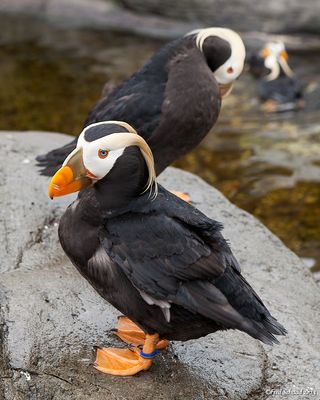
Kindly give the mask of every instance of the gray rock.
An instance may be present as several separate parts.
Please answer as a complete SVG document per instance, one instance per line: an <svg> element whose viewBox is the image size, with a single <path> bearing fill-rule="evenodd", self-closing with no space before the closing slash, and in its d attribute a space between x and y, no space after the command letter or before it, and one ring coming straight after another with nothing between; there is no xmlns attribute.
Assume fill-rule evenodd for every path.
<svg viewBox="0 0 320 400"><path fill-rule="evenodd" d="M282 243L254 218L230 203L216 190L192 175L175 169L168 169L159 179L167 188L188 191L199 208L225 225L224 236L229 239L235 254L242 265L243 273L264 300L272 312L289 330L288 336L280 339L280 345L270 348L239 332L229 332L214 334L201 339L184 343L174 343L157 358L150 371L136 377L120 378L103 375L93 370L93 345L122 346L110 332L119 313L98 296L88 283L80 276L61 250L57 237L57 226L59 217L71 199L66 197L52 201L47 198L48 178L38 177L33 157L70 140L68 136L60 134L1 132L0 160L1 277L0 284L0 399L10 400L85 399L95 400L132 399L226 399L230 400L279 398L271 392L279 389L289 391L285 399L307 399L318 398L309 394L294 395L294 390L318 389L318 397L320 392L318 373L320 366L319 312L320 298L319 288L297 256L287 249Z"/></svg>
<svg viewBox="0 0 320 400"><path fill-rule="evenodd" d="M320 33L320 3L316 0L306 0L302 2L298 0L270 0L267 5L263 2L253 2L249 0L234 0L226 2L222 0L180 0L174 2L170 0L122 0L118 1L105 0L0 0L0 11L42 15L48 19L79 26L92 26L119 29L133 30L137 32L158 35L165 37L180 32L191 25L228 26L244 32L251 31L261 31L270 33L297 32L301 31L316 34Z"/></svg>
<svg viewBox="0 0 320 400"><path fill-rule="evenodd" d="M16 15L35 16L50 22L69 29L80 28L109 29L117 31L131 32L158 38L174 38L182 35L199 26L196 22L184 21L153 15L144 16L121 7L112 1L104 0L4 0L0 0L0 13L11 14Z"/></svg>
<svg viewBox="0 0 320 400"><path fill-rule="evenodd" d="M288 0L271 1L266 8L264 3L254 2L250 0L235 0L226 3L219 0L184 0L173 2L168 0L159 2L155 0L124 0L118 1L104 0L0 0L0 15L19 15L37 17L30 21L28 31L17 22L18 30L22 31L24 37L32 36L33 24L43 21L65 29L89 28L124 32L165 39L175 39L193 30L207 26L226 26L239 31L249 50L258 50L269 40L281 40L285 42L288 50L303 51L319 51L320 47L319 33L320 31L319 2L315 0L308 0L302 3L297 0L290 0L290 7L286 7ZM0 41L6 38L6 30L1 33ZM298 31L303 31L303 35L296 35ZM250 15L246 12L250 8Z"/></svg>
<svg viewBox="0 0 320 400"><path fill-rule="evenodd" d="M160 2L157 0L119 0L124 6L138 13L145 13L154 14L167 17L187 20L192 21L200 21L210 26L220 25L229 26L241 31L290 32L302 31L315 33L320 31L320 3L316 0L306 0L302 2L298 0L271 0L266 3L258 1L254 2L250 0L234 0L230 1L218 0L181 0L173 2L170 0L163 0Z"/></svg>

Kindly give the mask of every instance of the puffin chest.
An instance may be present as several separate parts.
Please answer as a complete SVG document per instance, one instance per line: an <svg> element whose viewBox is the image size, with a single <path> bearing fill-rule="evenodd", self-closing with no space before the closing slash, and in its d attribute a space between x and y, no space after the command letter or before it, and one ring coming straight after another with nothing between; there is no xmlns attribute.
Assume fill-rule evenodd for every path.
<svg viewBox="0 0 320 400"><path fill-rule="evenodd" d="M83 206L77 199L66 211L61 218L59 226L59 237L61 245L66 253L76 264L85 265L95 252L99 245L99 238L98 234L99 228L97 225L89 223L86 218L83 218L82 213Z"/></svg>
<svg viewBox="0 0 320 400"><path fill-rule="evenodd" d="M219 88L212 72L204 62L190 56L182 59L173 67L166 89L163 111L168 115L172 121L172 127L176 134L183 134L184 139L194 144L199 142L205 134L209 131L216 121L219 114L221 102Z"/></svg>

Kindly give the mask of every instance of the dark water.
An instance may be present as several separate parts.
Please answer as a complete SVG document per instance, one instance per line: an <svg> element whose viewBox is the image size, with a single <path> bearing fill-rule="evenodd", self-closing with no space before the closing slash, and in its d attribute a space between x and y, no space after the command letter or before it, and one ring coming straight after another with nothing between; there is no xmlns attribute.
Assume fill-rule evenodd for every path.
<svg viewBox="0 0 320 400"><path fill-rule="evenodd" d="M304 111L279 115L265 116L260 112L255 90L255 82L247 73L240 78L231 96L226 99L219 121L214 130L196 150L175 164L199 175L222 191L231 201L258 217L292 249L301 256L315 259L317 263L312 270L320 269L320 123L318 113L320 106L320 90L318 78L320 54L292 54L290 61L305 87L307 107ZM137 69L163 42L109 32L75 31L49 26L40 21L21 19L0 18L1 26L0 49L0 130L44 130L78 134L88 111L99 98L103 84L108 81L117 83Z"/></svg>

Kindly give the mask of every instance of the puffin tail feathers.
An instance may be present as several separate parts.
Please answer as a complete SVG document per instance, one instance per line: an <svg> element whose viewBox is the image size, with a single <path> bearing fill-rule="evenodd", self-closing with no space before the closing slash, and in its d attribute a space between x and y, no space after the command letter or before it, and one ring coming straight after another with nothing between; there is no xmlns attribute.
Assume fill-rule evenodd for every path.
<svg viewBox="0 0 320 400"><path fill-rule="evenodd" d="M273 317L269 314L262 322L250 321L250 326L243 329L242 330L247 333L254 338L259 340L268 345L279 344L279 342L276 337L277 335L284 336L287 334L287 330Z"/></svg>
<svg viewBox="0 0 320 400"><path fill-rule="evenodd" d="M240 329L255 338L267 344L279 343L276 337L278 335L283 336L287 334L286 330L270 313L260 298L246 280L239 272L237 269L231 267L227 267L226 272L216 284L216 285L226 297L231 305L232 305L243 318Z"/></svg>
<svg viewBox="0 0 320 400"><path fill-rule="evenodd" d="M275 335L286 335L286 329L272 316L253 290L240 274L239 272L231 270L219 284L212 282L196 280L184 283L180 287L175 296L174 302L186 308L195 313L200 314L212 320L222 329L237 329L266 344L270 345L279 343Z"/></svg>

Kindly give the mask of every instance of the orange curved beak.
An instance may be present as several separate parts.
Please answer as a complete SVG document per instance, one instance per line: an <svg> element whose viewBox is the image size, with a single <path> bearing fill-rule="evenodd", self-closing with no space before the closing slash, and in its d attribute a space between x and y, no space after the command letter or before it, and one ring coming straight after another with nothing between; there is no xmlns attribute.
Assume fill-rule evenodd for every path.
<svg viewBox="0 0 320 400"><path fill-rule="evenodd" d="M71 167L67 166L62 166L56 173L53 177L49 185L48 194L51 199L55 197L63 196L80 190L91 185L92 181L88 178L84 177L80 179L74 179L74 175Z"/></svg>
<svg viewBox="0 0 320 400"><path fill-rule="evenodd" d="M269 49L267 48L263 48L260 53L261 57L265 59L271 55L271 53Z"/></svg>
<svg viewBox="0 0 320 400"><path fill-rule="evenodd" d="M51 199L73 193L78 191L91 185L93 181L86 175L88 174L83 164L82 159L82 149L76 149L69 155L63 165L56 173L51 180L48 190L48 194Z"/></svg>
<svg viewBox="0 0 320 400"><path fill-rule="evenodd" d="M280 54L280 58L281 56L285 61L289 61L288 60L289 57L287 52L286 51L282 51Z"/></svg>

